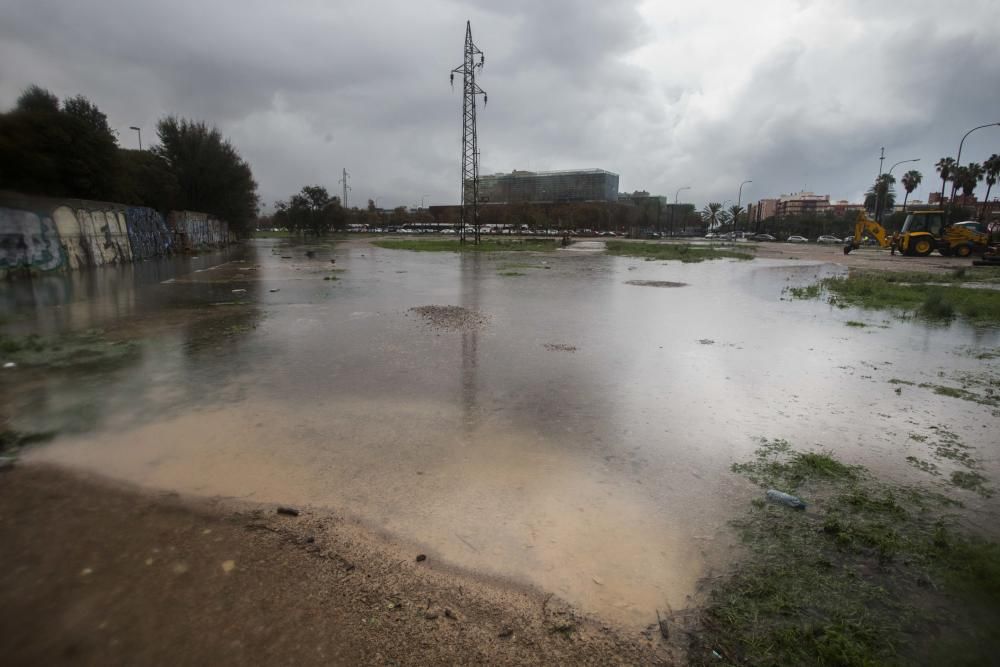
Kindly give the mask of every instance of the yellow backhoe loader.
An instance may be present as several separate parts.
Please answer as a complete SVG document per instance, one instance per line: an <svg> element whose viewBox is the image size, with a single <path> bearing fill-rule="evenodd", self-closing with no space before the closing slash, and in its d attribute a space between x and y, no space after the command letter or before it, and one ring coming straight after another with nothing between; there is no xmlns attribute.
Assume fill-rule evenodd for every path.
<svg viewBox="0 0 1000 667"><path fill-rule="evenodd" d="M900 232L891 235L880 223L869 218L864 211L859 213L855 227L854 235L848 238L844 248L844 255L859 247L865 235L872 237L881 248L891 248L894 254L897 251L906 256L927 256L936 249L943 256L967 257L976 252L984 252L988 245L988 236L980 224L972 221L945 225L945 213L939 210L914 212L908 215Z"/></svg>

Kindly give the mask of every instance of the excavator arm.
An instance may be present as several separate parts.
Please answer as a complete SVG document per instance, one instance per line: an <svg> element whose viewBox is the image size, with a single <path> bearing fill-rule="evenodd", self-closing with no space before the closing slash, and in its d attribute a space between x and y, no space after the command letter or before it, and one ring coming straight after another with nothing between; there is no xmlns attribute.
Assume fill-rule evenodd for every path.
<svg viewBox="0 0 1000 667"><path fill-rule="evenodd" d="M891 247L892 241L892 237L880 223L868 217L866 211L859 211L857 218L853 236L848 238L844 247L844 255L848 254L854 249L860 247L862 240L866 234L874 238L877 242L880 248L887 248Z"/></svg>

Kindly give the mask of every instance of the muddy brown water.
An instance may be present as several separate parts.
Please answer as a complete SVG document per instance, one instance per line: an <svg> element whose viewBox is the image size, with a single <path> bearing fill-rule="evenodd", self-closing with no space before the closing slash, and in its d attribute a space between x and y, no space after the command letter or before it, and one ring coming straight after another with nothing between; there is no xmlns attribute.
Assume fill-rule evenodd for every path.
<svg viewBox="0 0 1000 667"><path fill-rule="evenodd" d="M784 289L843 271L836 265L768 260L665 263L579 252L484 254L420 253L380 249L359 241L305 246L282 240L258 240L226 253L1 285L0 298L6 333L53 333L99 328L118 335L141 335L137 357L117 366L36 374L18 367L0 375L6 414L17 428L61 431L52 443L32 449L26 458L81 467L158 489L342 510L446 563L535 585L607 620L633 626L648 625L656 609L685 607L701 578L725 566L733 539L727 523L759 492L728 470L751 455L755 437L785 438L799 448L824 448L899 480L935 482L904 461L910 455L929 460L928 445L910 437L944 425L972 447L988 479L999 479L995 408L888 380L957 385L957 373L995 372L997 361L975 358L1000 343L999 331L957 324L938 326L810 301L788 300ZM431 305L458 306L483 314L483 326L452 329L431 326L414 308ZM997 500L964 493L973 520L987 526L996 515ZM628 281L685 282L684 289L648 289ZM851 319L871 326L847 327Z"/></svg>

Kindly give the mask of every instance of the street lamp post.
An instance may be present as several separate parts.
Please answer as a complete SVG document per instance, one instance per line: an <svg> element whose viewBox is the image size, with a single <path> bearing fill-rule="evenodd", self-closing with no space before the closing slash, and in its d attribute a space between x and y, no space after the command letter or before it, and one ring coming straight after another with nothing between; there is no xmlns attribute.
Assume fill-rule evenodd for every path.
<svg viewBox="0 0 1000 667"><path fill-rule="evenodd" d="M674 220L675 210L679 200L679 192L685 190L689 190L692 188L689 186L685 186L678 189L675 193L674 204L671 209L670 226L670 237L674 236Z"/></svg>
<svg viewBox="0 0 1000 667"><path fill-rule="evenodd" d="M740 212L741 208L741 202L742 188L745 184L752 183L752 180L744 180L740 185L738 193L737 208L738 209L734 217L733 226L733 240L736 241L736 233L738 220L738 216Z"/></svg>
<svg viewBox="0 0 1000 667"><path fill-rule="evenodd" d="M883 206L884 202L881 201L881 183L876 183L876 221L881 223ZM886 195L886 200L888 195L889 179L895 167L901 164L920 161L920 159L918 158L899 161L891 166L886 174L886 181L885 185Z"/></svg>
<svg viewBox="0 0 1000 667"><path fill-rule="evenodd" d="M137 126L130 126L129 130L130 129L136 131L138 134L138 140L139 148L140 152L142 149L141 134L141 128Z"/></svg>
<svg viewBox="0 0 1000 667"><path fill-rule="evenodd" d="M961 154L965 139L974 131L988 127L995 126L1000 126L1000 122L992 122L972 128L964 134L960 142L956 159L955 168L961 166ZM956 194L957 183L953 180L953 184L952 191L948 206L948 220L950 223L952 205L953 206Z"/></svg>

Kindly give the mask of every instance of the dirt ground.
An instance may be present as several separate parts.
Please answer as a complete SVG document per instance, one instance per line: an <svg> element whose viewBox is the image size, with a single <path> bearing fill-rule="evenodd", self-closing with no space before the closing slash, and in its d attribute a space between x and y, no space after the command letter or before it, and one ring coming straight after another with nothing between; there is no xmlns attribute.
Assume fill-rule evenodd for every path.
<svg viewBox="0 0 1000 667"><path fill-rule="evenodd" d="M302 509L298 515L279 514L276 507L252 507L221 499L189 500L170 493L153 493L59 468L32 463L0 474L0 651L5 665L369 664L380 665L483 664L672 664L679 655L652 632L627 634L581 617L561 601L507 582L476 579L437 564L335 516Z"/></svg>
<svg viewBox="0 0 1000 667"><path fill-rule="evenodd" d="M900 271L946 272L965 267L972 267L972 258L943 257L935 253L926 257L910 257L899 255L891 255L890 251L874 248L863 248L852 251L849 255L844 255L842 246L837 244L825 245L810 243L797 244L774 242L762 242L756 244L756 257L763 258L831 262L854 268Z"/></svg>

